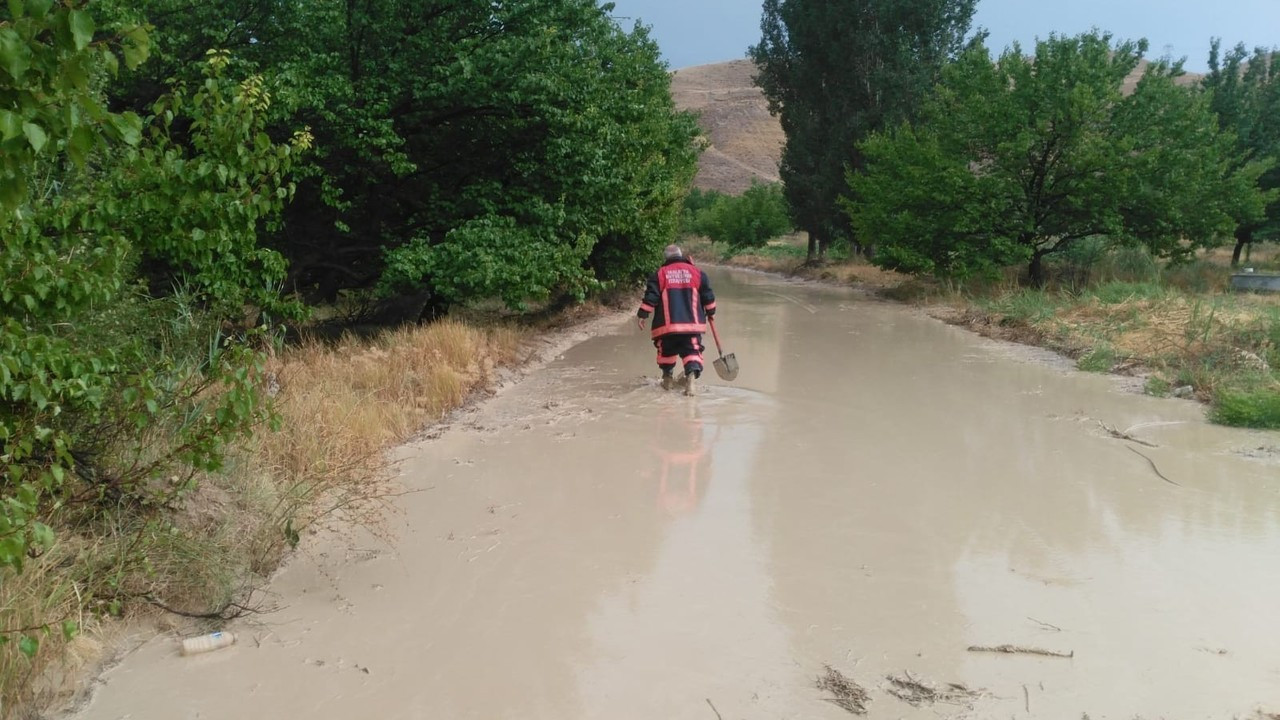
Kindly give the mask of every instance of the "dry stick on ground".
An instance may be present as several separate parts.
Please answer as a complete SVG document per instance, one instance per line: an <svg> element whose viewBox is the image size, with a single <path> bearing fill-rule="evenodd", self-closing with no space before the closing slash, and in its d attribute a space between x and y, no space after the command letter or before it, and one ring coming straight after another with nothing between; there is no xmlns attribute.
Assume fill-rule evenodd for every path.
<svg viewBox="0 0 1280 720"><path fill-rule="evenodd" d="M1144 458L1158 477L1170 484L1181 487L1179 483L1173 481L1160 472L1160 471L1152 459L1146 455L1131 446L1126 446L1130 451Z"/></svg>
<svg viewBox="0 0 1280 720"><path fill-rule="evenodd" d="M723 720L722 716L715 707L711 700L708 698L706 698L706 701L716 715L719 720Z"/></svg>
<svg viewBox="0 0 1280 720"><path fill-rule="evenodd" d="M1029 654L1049 657L1070 658L1074 658L1074 651L1064 653L1036 648L1029 648L1005 644L993 647L985 646L971 646L966 649L971 652L985 652L1005 654Z"/></svg>
<svg viewBox="0 0 1280 720"><path fill-rule="evenodd" d="M1029 693L1027 686L1023 683L1022 688L1024 691L1024 695L1025 711L1030 714Z"/></svg>
<svg viewBox="0 0 1280 720"><path fill-rule="evenodd" d="M819 678L816 684L816 688L832 693L835 697L824 699L854 714L866 714L866 705L871 699L867 691L851 679L846 677L828 664L825 668L825 675Z"/></svg>
<svg viewBox="0 0 1280 720"><path fill-rule="evenodd" d="M1029 616L1027 616L1027 619L1043 627L1043 628L1051 630L1055 632L1061 632L1063 629L1057 626L1037 619Z"/></svg>
<svg viewBox="0 0 1280 720"><path fill-rule="evenodd" d="M1099 426L1113 438L1134 442L1149 447L1158 447L1158 445L1135 437L1126 432L1119 430L1100 421L1098 421Z"/></svg>

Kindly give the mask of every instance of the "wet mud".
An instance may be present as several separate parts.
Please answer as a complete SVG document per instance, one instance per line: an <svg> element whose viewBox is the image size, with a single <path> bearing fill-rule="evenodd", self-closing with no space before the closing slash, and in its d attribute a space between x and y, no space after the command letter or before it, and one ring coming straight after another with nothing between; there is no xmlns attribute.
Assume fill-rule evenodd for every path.
<svg viewBox="0 0 1280 720"><path fill-rule="evenodd" d="M865 691L865 717L1230 718L1280 711L1280 469L1277 435L1210 427L1197 404L1128 393L1110 378L1078 373L1035 352L986 340L905 309L836 289L797 284L748 273L716 271L721 334L743 369L732 386L707 373L697 398L660 390L647 338L624 321L574 347L438 435L401 451L404 495L389 522L389 537L320 537L308 541L270 587L279 611L234 626L242 639L232 648L184 659L173 636L153 638L105 675L79 718L303 718L712 720L851 717L824 679L830 670Z"/></svg>

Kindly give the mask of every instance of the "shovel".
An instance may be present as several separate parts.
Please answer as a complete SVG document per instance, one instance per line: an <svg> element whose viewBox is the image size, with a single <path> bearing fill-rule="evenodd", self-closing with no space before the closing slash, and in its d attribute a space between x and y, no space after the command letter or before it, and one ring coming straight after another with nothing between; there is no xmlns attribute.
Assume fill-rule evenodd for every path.
<svg viewBox="0 0 1280 720"><path fill-rule="evenodd" d="M734 353L726 355L723 352L717 330L715 325L714 318L708 318L719 355L721 356L712 363L718 376L722 379L728 381L733 381L739 375L739 365Z"/></svg>

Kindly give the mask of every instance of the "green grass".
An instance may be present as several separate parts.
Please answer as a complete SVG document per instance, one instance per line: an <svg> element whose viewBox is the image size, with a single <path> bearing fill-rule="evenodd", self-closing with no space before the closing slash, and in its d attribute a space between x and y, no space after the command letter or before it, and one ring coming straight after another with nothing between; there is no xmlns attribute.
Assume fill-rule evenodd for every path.
<svg viewBox="0 0 1280 720"><path fill-rule="evenodd" d="M1107 305L1117 305L1138 300L1151 300L1164 298L1172 292L1166 287L1154 281L1142 282L1111 281L1092 288L1084 293L1084 297L1095 298L1101 303Z"/></svg>
<svg viewBox="0 0 1280 720"><path fill-rule="evenodd" d="M1036 324L1053 318L1057 310L1065 302L1063 297L1043 290L1023 289L991 299L980 301L979 305L987 312L1003 316L1006 324L1015 323Z"/></svg>
<svg viewBox="0 0 1280 720"><path fill-rule="evenodd" d="M1144 384L1144 392L1149 395L1157 397L1166 397L1171 393L1173 386L1169 381L1158 375L1152 375L1147 378Z"/></svg>
<svg viewBox="0 0 1280 720"><path fill-rule="evenodd" d="M1241 388L1224 388L1216 393L1210 417L1213 422L1229 426L1268 429L1280 429L1280 387L1273 385L1269 387Z"/></svg>
<svg viewBox="0 0 1280 720"><path fill-rule="evenodd" d="M1106 344L1100 344L1081 356L1077 362L1077 367L1081 370L1088 372L1096 372L1103 373L1108 372L1116 365L1117 355L1114 348Z"/></svg>
<svg viewBox="0 0 1280 720"><path fill-rule="evenodd" d="M730 258L738 256L749 255L773 259L794 260L798 262L807 259L807 248L791 244L780 243L751 248L730 249L725 256Z"/></svg>

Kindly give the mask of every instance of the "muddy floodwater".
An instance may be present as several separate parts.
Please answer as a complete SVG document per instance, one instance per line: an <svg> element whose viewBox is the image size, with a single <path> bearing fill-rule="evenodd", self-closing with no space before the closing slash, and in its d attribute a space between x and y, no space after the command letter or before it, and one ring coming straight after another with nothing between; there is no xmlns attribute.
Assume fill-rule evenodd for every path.
<svg viewBox="0 0 1280 720"><path fill-rule="evenodd" d="M1033 351L986 340L895 305L868 300L849 291L795 284L748 273L715 271L722 334L743 368L733 385L708 374L702 396L661 391L647 337L622 318L457 420L438 437L402 449L401 480L408 490L389 523L394 540L311 538L270 587L278 612L233 626L242 639L230 649L183 658L172 635L149 640L106 674L80 719L258 718L341 719L751 720L852 717L815 683L828 665L865 689L869 718L1243 718L1280 708L1280 434L1211 427L1193 402L1145 397ZM1052 654L982 652L999 646Z"/></svg>

